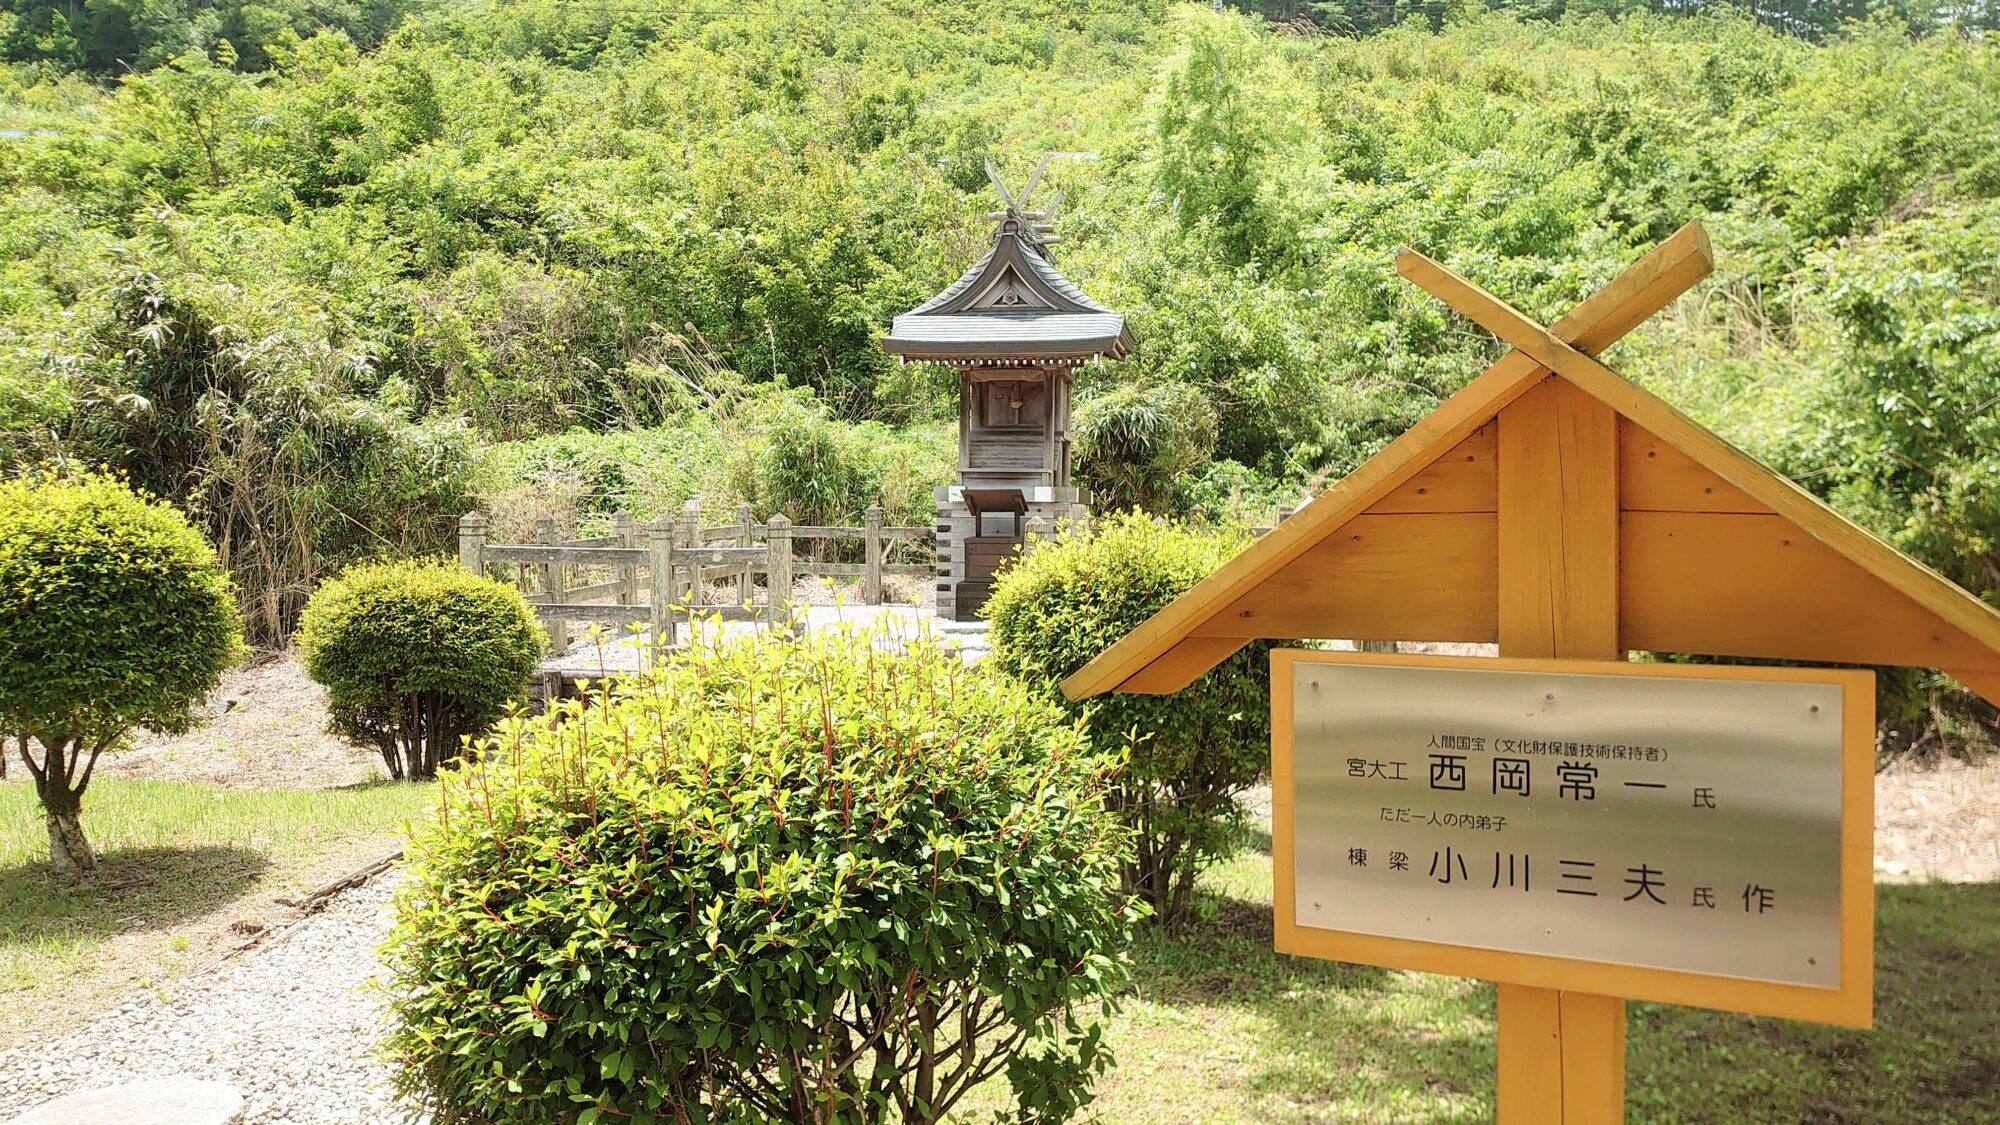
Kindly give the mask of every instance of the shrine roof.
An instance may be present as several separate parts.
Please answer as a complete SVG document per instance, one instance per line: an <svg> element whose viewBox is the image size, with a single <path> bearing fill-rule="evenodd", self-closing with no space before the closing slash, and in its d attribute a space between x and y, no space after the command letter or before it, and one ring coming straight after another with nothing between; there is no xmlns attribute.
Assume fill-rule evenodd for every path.
<svg viewBox="0 0 2000 1125"><path fill-rule="evenodd" d="M895 317L890 333L880 342L885 350L909 360L935 360L957 363L1036 361L1076 363L1096 358L1122 359L1134 342L1124 317L1088 296L1049 262L1041 229L1012 209L1000 220L990 251L953 284L913 310Z"/></svg>

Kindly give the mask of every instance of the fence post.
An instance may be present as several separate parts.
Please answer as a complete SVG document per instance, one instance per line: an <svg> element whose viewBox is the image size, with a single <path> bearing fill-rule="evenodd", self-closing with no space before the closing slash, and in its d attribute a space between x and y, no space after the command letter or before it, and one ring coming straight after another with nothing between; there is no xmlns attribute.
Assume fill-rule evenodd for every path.
<svg viewBox="0 0 2000 1125"><path fill-rule="evenodd" d="M879 504L871 504L864 513L864 570L862 584L862 602L866 605L879 605L882 601L882 566L883 544L882 540L883 510Z"/></svg>
<svg viewBox="0 0 2000 1125"><path fill-rule="evenodd" d="M673 577L673 551L676 528L669 516L661 515L648 522L646 534L650 574L649 604L652 645L655 660L662 658L666 650L677 643L677 630L673 607L675 588Z"/></svg>
<svg viewBox="0 0 2000 1125"><path fill-rule="evenodd" d="M614 568L614 577L619 586L615 600L618 605L637 605L637 566L627 563ZM619 547L632 548L639 546L634 519L629 510L621 509L614 513L614 537Z"/></svg>
<svg viewBox="0 0 2000 1125"><path fill-rule="evenodd" d="M561 604L565 595L565 567L559 562L539 563L540 601L549 604ZM536 526L538 544L560 548L562 541L554 516L544 516L537 519ZM562 653L568 650L567 622L558 620L545 621L553 652Z"/></svg>
<svg viewBox="0 0 2000 1125"><path fill-rule="evenodd" d="M683 506L680 517L680 547L697 550L703 546L702 537L700 502L698 497L689 500ZM700 606L703 599L703 575L699 566L688 565L683 568L687 575L687 593L685 604L690 607Z"/></svg>
<svg viewBox="0 0 2000 1125"><path fill-rule="evenodd" d="M740 548L750 548L755 546L754 529L754 516L748 503L738 503L734 514L739 528L736 545ZM754 567L746 561L737 579L737 604L747 606L751 604L754 596L752 573Z"/></svg>
<svg viewBox="0 0 2000 1125"><path fill-rule="evenodd" d="M766 613L766 624L773 627L789 627L792 578L792 547L791 522L781 514L775 514L767 520L766 542L768 557L768 591Z"/></svg>
<svg viewBox="0 0 2000 1125"><path fill-rule="evenodd" d="M459 543L459 560L462 567L475 575L484 576L483 552L487 535L488 521L482 513L470 512L461 517L458 525Z"/></svg>

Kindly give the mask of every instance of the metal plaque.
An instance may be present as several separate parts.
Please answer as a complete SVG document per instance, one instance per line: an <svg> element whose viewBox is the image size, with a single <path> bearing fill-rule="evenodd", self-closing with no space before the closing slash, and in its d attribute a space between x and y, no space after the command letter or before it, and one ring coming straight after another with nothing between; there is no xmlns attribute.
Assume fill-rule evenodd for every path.
<svg viewBox="0 0 2000 1125"><path fill-rule="evenodd" d="M1305 656L1292 665L1296 924L1305 927L1832 989L1841 984L1842 688L1835 683L1320 662Z"/></svg>

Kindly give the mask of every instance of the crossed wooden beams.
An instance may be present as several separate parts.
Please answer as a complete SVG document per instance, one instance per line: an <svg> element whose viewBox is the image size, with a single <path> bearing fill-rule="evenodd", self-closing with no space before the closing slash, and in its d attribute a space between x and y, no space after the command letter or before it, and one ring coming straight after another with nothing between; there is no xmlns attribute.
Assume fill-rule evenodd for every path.
<svg viewBox="0 0 2000 1125"><path fill-rule="evenodd" d="M1991 649L2000 620L1994 611L1942 576L1909 558L1841 515L1785 477L1774 472L1601 363L1593 356L1710 272L1712 260L1706 236L1698 223L1691 223L1552 328L1544 328L1483 289L1419 253L1405 249L1397 255L1398 272L1515 348L1501 363L1516 360L1559 375L1643 429L1684 450L1756 502L1783 517L1952 626L1985 645L1953 644L1947 636L1929 635L1928 654L1893 651L1833 653L1802 658L1864 662L1876 661L1939 667L1991 701L2000 693L2000 672ZM1602 297L1619 302L1605 311L1597 332L1567 331L1572 321ZM1647 275L1679 258L1680 268L1649 279ZM1674 244L1686 238L1692 251L1683 256L1673 253ZM1831 618L1855 607L1833 603L1826 607ZM1978 664L1970 667L1960 662L1968 652ZM1757 656L1756 652L1725 652L1729 655Z"/></svg>
<svg viewBox="0 0 2000 1125"><path fill-rule="evenodd" d="M1333 638L1490 642L1523 656L1549 646L1508 644L1524 630L1545 632L1562 588L1577 581L1600 586L1619 606L1587 641L1608 654L1632 649L1827 662L1898 664L1943 669L1989 699L2000 700L2000 613L1868 533L1594 358L1711 272L1713 256L1704 230L1690 222L1548 328L1419 252L1399 252L1397 271L1514 348L1390 445L1067 680L1063 690L1076 699L1111 690L1157 693L1176 691L1254 638ZM1539 546L1560 552L1540 585L1508 579L1524 557L1499 512L1555 499L1590 517ZM1603 470L1583 478L1558 474L1562 457L1586 458Z"/></svg>
<svg viewBox="0 0 2000 1125"><path fill-rule="evenodd" d="M1414 249L1402 248L1395 257L1398 273L1513 346L1514 350L1488 368L1482 377L1533 382L1552 370L1570 377L1587 366L1609 378L1624 381L1592 358L1654 315L1713 270L1712 250L1703 226L1691 221L1576 307L1549 329L1542 327L1491 294Z"/></svg>

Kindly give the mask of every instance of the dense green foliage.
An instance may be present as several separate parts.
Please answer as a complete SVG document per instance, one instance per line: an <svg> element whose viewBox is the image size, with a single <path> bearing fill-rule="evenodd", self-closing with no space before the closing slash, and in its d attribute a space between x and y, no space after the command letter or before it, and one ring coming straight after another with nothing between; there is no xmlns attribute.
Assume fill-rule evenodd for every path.
<svg viewBox="0 0 2000 1125"><path fill-rule="evenodd" d="M392 778L424 779L435 776L440 765L459 756L465 739L481 735L514 704L524 700L526 684L539 662L547 640L532 610L513 585L477 576L443 560L358 564L316 590L306 608L297 637L307 674L326 688L331 729L357 744L378 749Z"/></svg>
<svg viewBox="0 0 2000 1125"><path fill-rule="evenodd" d="M478 766L444 775L441 819L414 840L411 878L388 950L399 1084L444 1125L623 1121L933 1122L983 1079L1005 1074L1013 1121L1064 1121L1089 1099L1093 1076L1111 1063L1098 1028L1105 1003L1124 978L1132 907L1114 894L1122 831L1102 805L1114 759L1094 752L1077 723L924 637L886 648L867 632L821 631L808 641L769 640L694 649L584 705L571 700L548 721L505 720Z"/></svg>
<svg viewBox="0 0 2000 1125"><path fill-rule="evenodd" d="M676 512L689 500L700 499L710 523L726 522L734 503L748 503L759 518L782 513L796 523L858 526L870 504L881 504L891 525L921 525L934 516L933 488L949 476L954 457L954 430L943 423L894 428L876 422L841 422L810 394L795 390L733 397L706 413L688 413L666 426L596 433L576 430L498 445L482 461L483 496L496 519L496 536L514 542L530 532L536 516L554 514L568 526L595 526L622 509L642 520Z"/></svg>
<svg viewBox="0 0 2000 1125"><path fill-rule="evenodd" d="M0 481L0 731L32 737L42 750L38 761L25 742L20 746L48 823L52 861L58 868L91 869L96 863L77 818L98 757L137 727L166 732L183 731L194 721L190 709L217 686L221 672L241 654L241 631L228 582L213 549L177 510L108 476L33 476Z"/></svg>
<svg viewBox="0 0 2000 1125"><path fill-rule="evenodd" d="M1776 430L1766 453L1825 492L1834 503L1959 583L1993 598L2000 589L2000 299L2000 203L1984 201L1975 205L1942 207L1817 259L1826 311L1797 326L1800 358L1813 373L1788 393L1797 422ZM1882 719L1891 746L1950 750L1993 740L2000 725L1986 708L1967 708L1949 695L1949 680L1899 669L1885 673Z"/></svg>
<svg viewBox="0 0 2000 1125"><path fill-rule="evenodd" d="M0 53L10 60L34 63L55 73L77 68L103 74L149 69L179 56L225 52L250 70L269 66L274 52L322 29L336 30L364 44L378 41L408 13L426 6L425 0L68 0L0 0Z"/></svg>
<svg viewBox="0 0 2000 1125"><path fill-rule="evenodd" d="M1077 404L1073 428L1077 479L1091 490L1093 504L1107 510L1138 508L1150 511L1170 511L1185 507L1194 474L1210 464L1216 441L1216 415L1202 391L1188 384L1168 383L1156 386L1134 385L1117 388Z"/></svg>
<svg viewBox="0 0 2000 1125"><path fill-rule="evenodd" d="M1991 594L1992 512L1942 494L1935 516L1906 462L1910 433L1868 436L1874 410L1932 370L1923 415L1986 425L1994 360L1976 325L2000 304L1977 277L2000 191L2000 45L1975 35L1991 5L1761 6L1755 15L1691 4L1406 5L1263 3L1273 22L1186 5L1009 0L913 7L872 0L778 0L724 9L512 3L423 7L278 0L202 7L191 39L156 36L114 84L59 71L104 71L86 35L68 55L17 15L0 78L0 165L0 456L116 465L201 516L240 582L255 639L282 637L316 578L368 553L437 550L472 496L626 497L615 506L660 511L690 496L845 521L874 501L909 521L950 470L951 380L933 365L896 366L872 341L893 316L947 285L984 245L985 159L1012 175L1056 151L1040 200L1063 191L1057 264L1101 301L1129 313L1140 344L1126 361L1084 369L1078 399L1113 404L1129 385L1200 396L1215 413L1212 461L1177 470L1180 486L1107 484L1122 498L1248 524L1352 468L1497 355L1496 343L1393 274L1392 248L1417 245L1539 318L1554 318L1683 221L1703 219L1719 251L1717 276L1614 349L1611 362L1981 592ZM1972 436L1918 457L1964 499L1981 496ZM240 10L283 30L234 38L212 29ZM180 1L129 4L162 28ZM1903 275L1937 279L1904 292L1882 288Z"/></svg>
<svg viewBox="0 0 2000 1125"><path fill-rule="evenodd" d="M297 39L321 30L339 31L356 42L373 45L409 15L438 7L434 0L73 0L60 4L44 0L0 0L0 57L60 72L76 68L104 74L147 69L181 55L228 51L248 70L262 70ZM1985 0L1769 0L1740 10L1773 29L1810 38L1825 37L1852 21L1885 16L1918 33L1956 27L1969 32L2000 27L2000 6ZM1352 35L1388 30L1413 20L1435 29L1449 13L1468 14L1480 8L1428 0L1236 0L1226 6L1262 15L1301 33L1331 32ZM1480 6L1530 19L1650 13L1696 17L1718 10L1718 6L1674 0L1481 0ZM617 20L604 47L633 47L651 41L657 33L642 20ZM631 15L678 14L677 10L628 7L611 11ZM1084 5L1060 5L1050 10L1075 11Z"/></svg>
<svg viewBox="0 0 2000 1125"><path fill-rule="evenodd" d="M1070 708L1085 717L1094 740L1103 745L1129 744L1129 762L1111 788L1111 803L1134 831L1134 849L1124 863L1124 887L1144 899L1167 926L1184 920L1193 902L1194 880L1204 866L1229 854L1240 838L1245 813L1236 796L1269 773L1269 645L1258 641L1245 647L1188 687L1172 695L1113 694ZM1103 520L1090 535L1073 530L1003 569L986 606L995 663L1053 701L1061 701L1060 682L1204 577L1243 545L1242 537L1156 523L1142 514L1128 513Z"/></svg>

